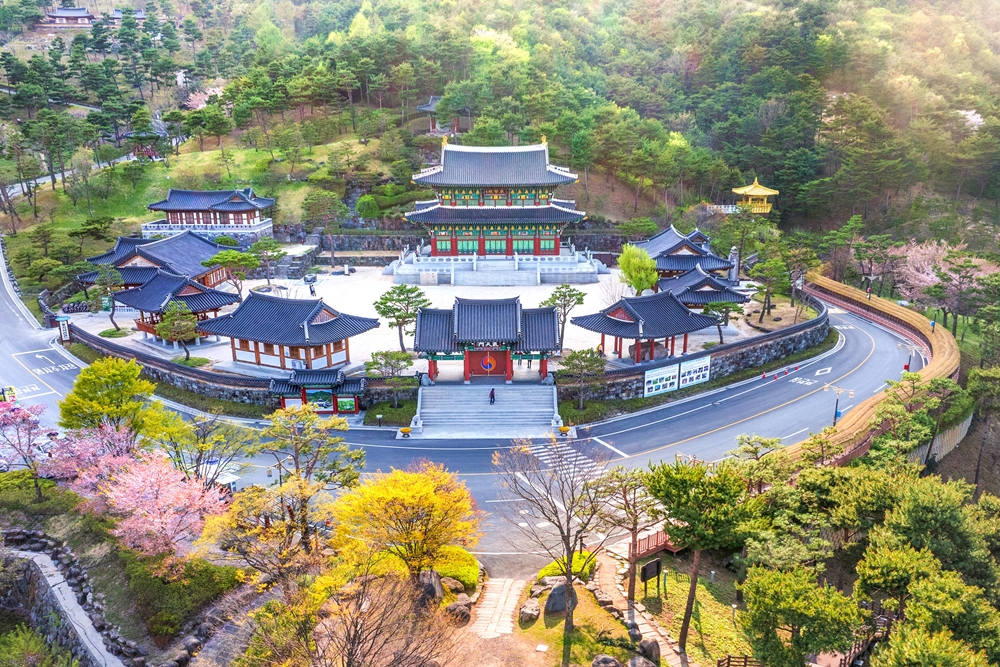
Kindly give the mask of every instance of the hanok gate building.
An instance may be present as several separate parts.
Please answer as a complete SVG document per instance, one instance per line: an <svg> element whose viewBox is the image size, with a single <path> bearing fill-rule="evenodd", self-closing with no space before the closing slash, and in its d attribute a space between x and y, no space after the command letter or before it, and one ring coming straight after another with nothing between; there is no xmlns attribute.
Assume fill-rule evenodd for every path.
<svg viewBox="0 0 1000 667"><path fill-rule="evenodd" d="M527 309L522 307L520 299L516 298L481 300L456 298L452 309L419 309L417 316L414 348L428 359L428 374L433 381L438 375L438 362L444 360L463 360L463 377L468 384L473 376L503 377L508 384L513 380L513 362L526 359L539 360L538 371L543 378L548 374L547 360L559 347L558 316L554 308Z"/></svg>
<svg viewBox="0 0 1000 667"><path fill-rule="evenodd" d="M440 165L423 170L412 177L415 183L432 188L436 194L436 199L416 203L415 210L406 214L407 219L422 225L430 235L429 247L406 253L392 267L395 283L415 284L492 285L527 285L545 283L592 283L604 267L587 253L580 253L561 242L565 226L582 220L585 214L575 209L575 201L556 198L556 188L576 182L576 175L550 163L547 143L509 147L475 147L450 145L444 137Z"/></svg>

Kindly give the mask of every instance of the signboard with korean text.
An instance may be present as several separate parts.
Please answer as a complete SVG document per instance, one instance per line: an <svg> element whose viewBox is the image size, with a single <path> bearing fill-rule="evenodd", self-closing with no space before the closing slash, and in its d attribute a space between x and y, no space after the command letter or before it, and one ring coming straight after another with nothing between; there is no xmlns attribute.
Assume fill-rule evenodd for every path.
<svg viewBox="0 0 1000 667"><path fill-rule="evenodd" d="M643 396L648 397L676 390L678 386L679 369L677 365L673 365L667 367L647 370L644 375L644 391Z"/></svg>
<svg viewBox="0 0 1000 667"><path fill-rule="evenodd" d="M679 386L682 388L686 386L706 382L710 379L711 356L706 354L706 356L693 360L680 363L680 373Z"/></svg>

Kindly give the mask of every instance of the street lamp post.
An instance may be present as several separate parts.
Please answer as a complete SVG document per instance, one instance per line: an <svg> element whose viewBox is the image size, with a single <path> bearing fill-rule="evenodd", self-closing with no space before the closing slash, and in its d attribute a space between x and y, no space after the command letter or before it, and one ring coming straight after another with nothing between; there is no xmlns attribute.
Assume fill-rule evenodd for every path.
<svg viewBox="0 0 1000 667"><path fill-rule="evenodd" d="M853 398L854 394L854 389L847 389L829 384L825 384L823 390L828 391L832 390L837 394L837 398L835 402L835 410L833 420L833 426L836 426L839 413L839 401L840 395L846 392L849 398Z"/></svg>
<svg viewBox="0 0 1000 667"><path fill-rule="evenodd" d="M908 343L897 343L897 349L908 349L909 353L908 359L906 364L904 367L904 371L909 371L912 358L913 354L920 351L920 347L916 345Z"/></svg>

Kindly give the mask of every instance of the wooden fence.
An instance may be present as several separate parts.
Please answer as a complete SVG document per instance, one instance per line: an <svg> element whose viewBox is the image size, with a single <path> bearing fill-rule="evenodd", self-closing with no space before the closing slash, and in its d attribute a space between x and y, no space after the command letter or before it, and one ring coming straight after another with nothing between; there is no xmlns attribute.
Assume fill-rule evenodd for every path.
<svg viewBox="0 0 1000 667"><path fill-rule="evenodd" d="M727 655L726 657L717 660L717 667L765 667L764 663L756 659L749 656L739 656Z"/></svg>

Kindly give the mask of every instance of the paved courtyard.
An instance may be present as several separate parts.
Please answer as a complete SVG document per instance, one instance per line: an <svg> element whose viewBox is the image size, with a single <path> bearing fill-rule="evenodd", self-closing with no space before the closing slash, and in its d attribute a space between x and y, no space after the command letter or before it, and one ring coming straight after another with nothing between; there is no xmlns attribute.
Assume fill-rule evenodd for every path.
<svg viewBox="0 0 1000 667"><path fill-rule="evenodd" d="M319 274L315 293L336 310L359 316L378 317L373 305L379 297L393 286L392 275L382 275L382 269L375 267L359 267L349 276ZM451 308L455 297L482 299L520 297L524 307L534 308L551 295L555 285L490 287L477 287L441 285L422 287L435 308ZM598 283L576 286L586 294L584 303L573 310L570 317L593 313L610 305L625 293L620 283L617 269L610 274L601 275ZM383 322L379 328L350 340L351 366L356 367L371 357L372 352L399 348L397 331ZM566 350L593 348L600 344L600 335L568 324L564 344ZM207 338L201 346L191 346L192 355L206 357L215 362L231 361L231 354L228 339L223 338L219 344ZM115 339L111 342L127 345L168 358L184 353L152 342L152 338L144 341L141 333L133 333L130 337ZM300 280L273 279L271 284L277 287L273 293L295 298L310 298L309 287ZM107 313L73 315L73 322L85 330L95 333L111 327ZM691 335L688 351L700 351L705 342L718 342L718 335L713 329L710 333ZM726 343L755 334L744 326L731 325L725 335ZM132 317L118 313L116 318L120 326L132 326ZM244 295L249 288L265 284L265 280L251 280L244 283ZM427 362L419 359L414 362L413 371L427 371ZM407 348L412 347L412 336L405 336ZM219 285L219 289L233 291L230 285ZM444 372L447 363L440 366Z"/></svg>

